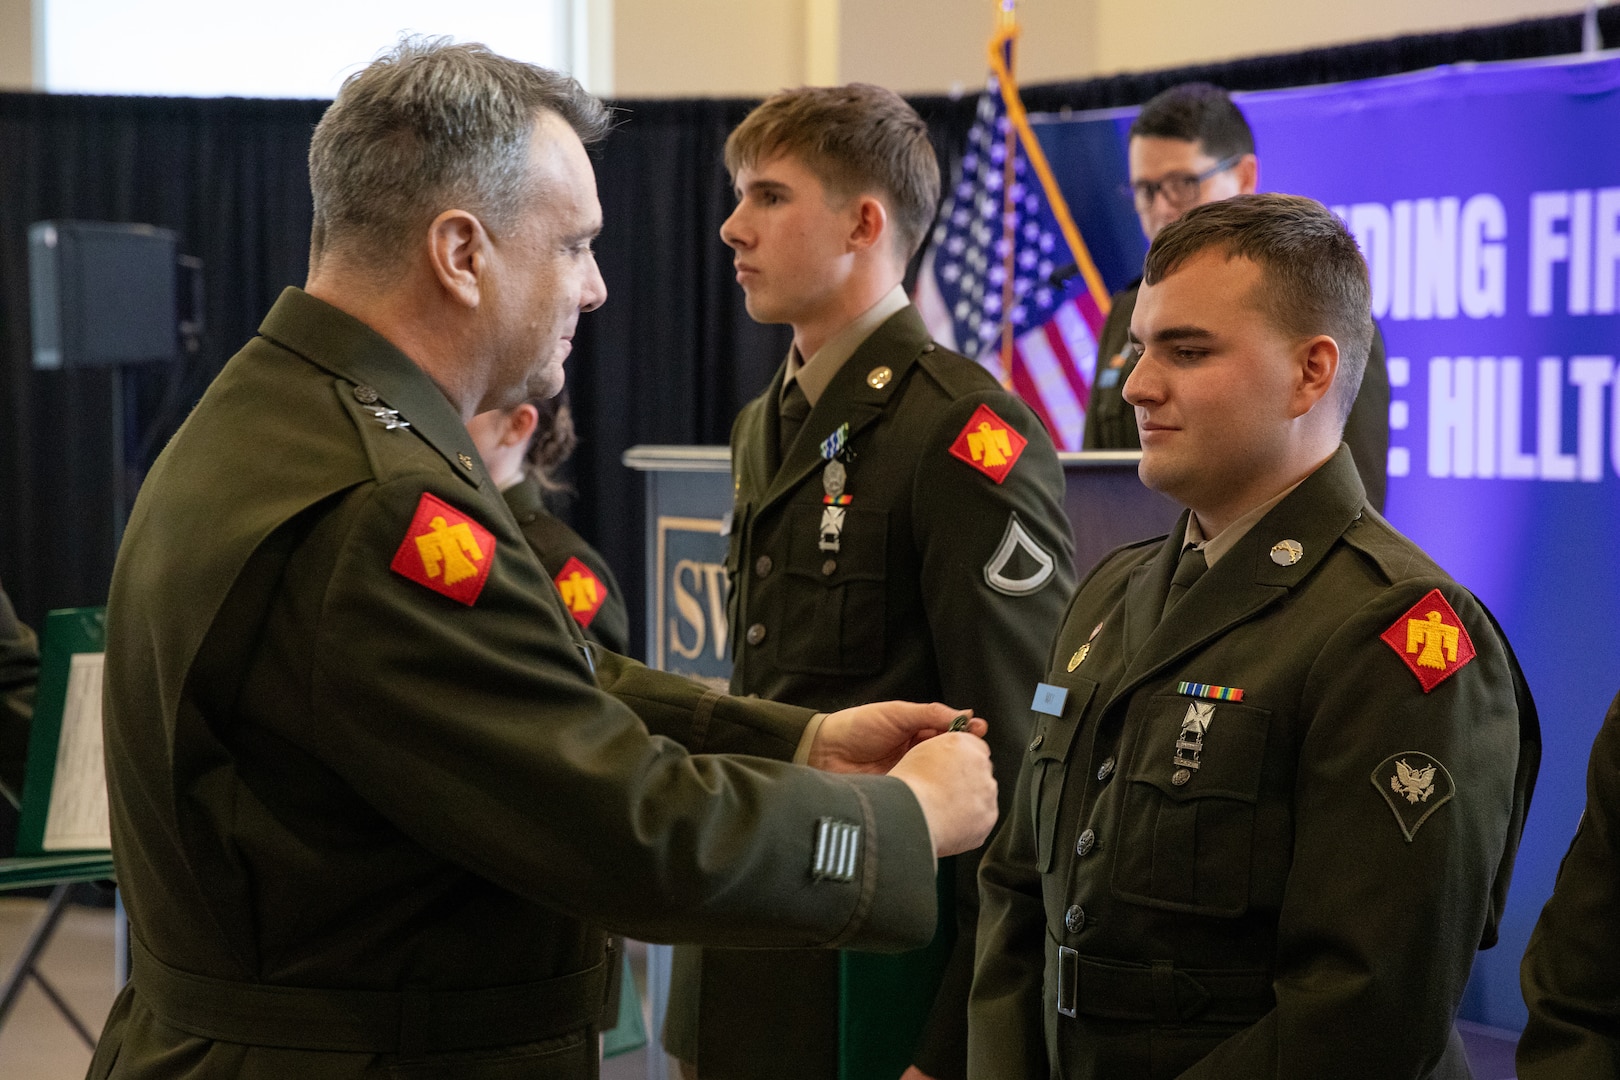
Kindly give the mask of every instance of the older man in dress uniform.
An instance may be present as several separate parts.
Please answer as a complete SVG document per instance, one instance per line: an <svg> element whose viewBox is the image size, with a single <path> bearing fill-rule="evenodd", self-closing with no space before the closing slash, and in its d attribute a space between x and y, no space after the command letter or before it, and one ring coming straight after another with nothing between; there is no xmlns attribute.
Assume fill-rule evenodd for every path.
<svg viewBox="0 0 1620 1080"><path fill-rule="evenodd" d="M284 292L253 341L231 360L153 468L134 510L115 572L108 614L106 737L114 855L130 913L133 979L115 1003L90 1072L93 1077L341 1077L586 1078L596 1076L605 928L652 941L913 948L932 932L934 858L980 844L995 817L994 785L982 740L954 732L945 706L888 705L830 714L808 738L809 710L731 699L588 646L484 469L464 425L474 414L557 393L577 318L606 299L590 246L602 223L584 140L604 134L607 114L570 79L472 47L410 40L349 79L316 130L310 155L316 219L308 285ZM797 754L814 765L894 774L842 777L785 763Z"/></svg>
<svg viewBox="0 0 1620 1080"><path fill-rule="evenodd" d="M1196 209L1162 231L1150 251L1130 334L1141 355L1124 389L1141 429L1143 482L1189 507L1171 535L1115 551L1081 584L1034 697L1037 719L1009 817L983 862L980 943L971 1009L970 1074L977 1078L1414 1078L1470 1076L1453 1020L1477 947L1493 944L1540 750L1534 712L1514 656L1485 608L1372 509L1341 435L1372 337L1366 269L1352 237L1320 203L1288 195L1244 195Z"/></svg>

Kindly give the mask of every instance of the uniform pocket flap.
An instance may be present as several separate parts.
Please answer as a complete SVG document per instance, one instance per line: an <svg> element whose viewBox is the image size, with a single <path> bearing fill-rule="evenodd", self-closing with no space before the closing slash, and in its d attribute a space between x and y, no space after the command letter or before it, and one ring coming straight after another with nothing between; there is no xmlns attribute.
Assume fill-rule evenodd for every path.
<svg viewBox="0 0 1620 1080"><path fill-rule="evenodd" d="M1134 727L1143 734L1132 749L1128 776L1131 781L1151 785L1172 800L1183 801L1204 798L1223 798L1255 803L1260 789L1269 723L1269 712L1248 705L1200 700L1179 695L1161 695L1148 700L1148 715Z"/></svg>
<svg viewBox="0 0 1620 1080"><path fill-rule="evenodd" d="M788 550L788 573L832 587L850 581L883 581L886 577L888 511L853 506L836 507L814 504L797 504L787 510Z"/></svg>

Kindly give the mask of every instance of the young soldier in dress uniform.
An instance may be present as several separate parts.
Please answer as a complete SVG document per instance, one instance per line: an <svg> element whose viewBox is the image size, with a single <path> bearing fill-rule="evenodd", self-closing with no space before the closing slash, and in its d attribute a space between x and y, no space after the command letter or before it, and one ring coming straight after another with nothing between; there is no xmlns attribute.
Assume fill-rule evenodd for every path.
<svg viewBox="0 0 1620 1080"><path fill-rule="evenodd" d="M1587 779L1588 800L1576 834L1560 868L1554 892L1542 912L1521 964L1521 985L1530 1016L1518 1047L1516 1072L1520 1080L1615 1080L1620 1077L1620 698L1613 700L1592 748Z"/></svg>
<svg viewBox="0 0 1620 1080"><path fill-rule="evenodd" d="M1207 83L1185 83L1167 89L1145 104L1129 129L1128 168L1136 210L1145 236L1150 241L1190 208L1257 190L1259 166L1251 126L1225 90ZM1115 295L1098 346L1099 367L1088 406L1083 448L1090 450L1140 449L1135 414L1121 393L1136 359L1127 337L1141 282L1140 277ZM1383 339L1375 324L1370 354L1360 388L1343 432L1373 507L1381 511L1385 503L1390 392Z"/></svg>
<svg viewBox="0 0 1620 1080"><path fill-rule="evenodd" d="M1035 696L1036 724L1010 814L982 864L984 906L971 1012L970 1071L975 1078L1310 1078L1469 1077L1453 1020L1477 947L1493 944L1540 749L1533 707L1513 655L1484 607L1371 508L1341 435L1372 334L1367 273L1353 239L1321 204L1288 195L1245 195L1196 209L1160 233L1149 253L1130 335L1142 354L1125 388L1143 436L1142 480L1190 508L1170 536L1115 551L1080 585Z"/></svg>
<svg viewBox="0 0 1620 1080"><path fill-rule="evenodd" d="M468 427L486 469L541 564L551 578L570 613L588 639L621 656L629 653L629 618L622 592L608 563L586 540L545 507L545 493L567 490L553 479L554 472L571 456L577 442L566 389L556 397L535 399L510 408L475 415Z"/></svg>
<svg viewBox="0 0 1620 1080"><path fill-rule="evenodd" d="M954 714L942 706L888 705L828 715L808 739L809 710L733 699L588 646L480 463L465 424L477 413L557 393L578 316L606 299L590 246L602 223L584 140L605 133L606 111L569 79L471 46L409 41L349 79L313 134L315 221L308 287L286 290L253 339L225 368L152 469L133 512L115 571L108 611L106 741L114 855L130 915L133 977L114 1005L90 1071L93 1078L429 1078L572 1080L596 1076L605 928L647 939L742 945L919 946L933 929L933 858L980 844L995 816L994 785L981 739L943 733L898 756L918 735L944 731ZM835 776L785 763L798 752L813 764L894 772L893 776Z"/></svg>
<svg viewBox="0 0 1620 1080"><path fill-rule="evenodd" d="M749 313L758 321L792 326L794 346L764 394L743 408L731 437L736 498L728 556L734 691L827 710L878 695L965 701L993 719L989 734L1003 794L1010 794L1027 733L1028 692L1073 586L1071 534L1063 510L1063 478L1049 437L1031 410L975 364L934 344L900 285L906 266L930 224L938 199L938 167L922 120L899 96L875 86L786 91L761 105L729 137L725 156L740 202L720 233L732 249ZM976 853L942 869L956 911L942 923L941 968L915 972L882 1008L839 1020L860 1006L840 991L840 975L858 990L899 974L870 971L830 953L678 950L665 1044L704 1080L781 1076L837 1080L840 1054L856 1055L851 1026L889 1028L859 1049L861 1076L958 1078L965 1069L965 1017L977 914ZM917 1016L909 1027L893 1018L904 1011L896 997Z"/></svg>

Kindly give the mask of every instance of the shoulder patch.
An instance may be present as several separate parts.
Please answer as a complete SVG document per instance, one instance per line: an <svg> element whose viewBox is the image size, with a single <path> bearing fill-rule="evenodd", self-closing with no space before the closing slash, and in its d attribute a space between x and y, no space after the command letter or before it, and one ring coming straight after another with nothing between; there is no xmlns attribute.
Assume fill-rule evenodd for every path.
<svg viewBox="0 0 1620 1080"><path fill-rule="evenodd" d="M390 565L392 570L413 581L470 607L475 603L487 580L493 561L496 546L492 534L475 520L431 494L424 492L404 538Z"/></svg>
<svg viewBox="0 0 1620 1080"><path fill-rule="evenodd" d="M985 581L994 590L1009 596L1023 596L1039 591L1053 576L1056 563L1055 558L1041 547L1028 532L1014 511L1010 516L1001 541L983 569Z"/></svg>
<svg viewBox="0 0 1620 1080"><path fill-rule="evenodd" d="M1468 664L1475 656L1475 649L1465 627L1437 587L1429 592L1381 635L1381 639L1390 646L1412 672L1426 694Z"/></svg>
<svg viewBox="0 0 1620 1080"><path fill-rule="evenodd" d="M949 453L991 478L997 484L1002 483L1011 471L1029 442L986 405L980 404L949 449Z"/></svg>
<svg viewBox="0 0 1620 1080"><path fill-rule="evenodd" d="M571 556L555 577L554 581L569 612L581 627L589 627L595 616L607 599L607 590L603 582L580 559Z"/></svg>
<svg viewBox="0 0 1620 1080"><path fill-rule="evenodd" d="M1407 842L1413 841L1419 829L1441 806L1452 798L1455 792L1454 782L1445 766L1431 756L1420 752L1411 751L1392 755L1377 766L1371 776L1372 784L1392 810Z"/></svg>

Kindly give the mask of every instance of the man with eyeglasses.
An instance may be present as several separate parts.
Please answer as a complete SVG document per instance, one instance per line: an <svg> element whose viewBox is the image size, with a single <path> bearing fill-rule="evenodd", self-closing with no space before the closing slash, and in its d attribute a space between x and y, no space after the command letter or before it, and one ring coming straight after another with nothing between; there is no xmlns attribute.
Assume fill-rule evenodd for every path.
<svg viewBox="0 0 1620 1080"><path fill-rule="evenodd" d="M1131 126L1128 151L1130 192L1146 238L1151 243L1163 229L1192 208L1257 190L1258 168L1252 129L1225 90L1205 82L1175 85L1146 103ZM1088 407L1083 446L1084 450L1141 449L1134 409L1122 398L1122 389L1137 360L1126 339L1141 280L1139 276L1115 297L1098 345L1098 368ZM1384 342L1376 327L1362 387L1343 431L1371 505L1382 511L1385 501L1389 398Z"/></svg>

